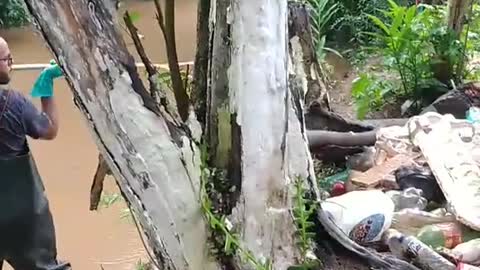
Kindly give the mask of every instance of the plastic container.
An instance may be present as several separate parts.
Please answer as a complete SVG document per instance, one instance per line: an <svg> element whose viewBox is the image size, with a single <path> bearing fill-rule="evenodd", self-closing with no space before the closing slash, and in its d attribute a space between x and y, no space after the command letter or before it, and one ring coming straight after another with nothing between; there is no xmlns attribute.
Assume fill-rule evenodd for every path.
<svg viewBox="0 0 480 270"><path fill-rule="evenodd" d="M433 248L443 247L451 249L462 243L478 238L480 238L480 232L475 231L459 223L455 222L449 222L447 223L442 223L430 225L425 226L418 232L417 237L420 241Z"/></svg>
<svg viewBox="0 0 480 270"><path fill-rule="evenodd" d="M361 244L379 241L384 231L390 227L394 209L394 204L390 197L381 191L377 190L366 190L364 191L353 191L337 197L330 198L321 203L322 209L329 215L331 219L349 238L358 243Z"/></svg>
<svg viewBox="0 0 480 270"><path fill-rule="evenodd" d="M470 107L468 111L467 109L466 115L466 119L471 123L479 123L480 121L480 108L474 107Z"/></svg>
<svg viewBox="0 0 480 270"><path fill-rule="evenodd" d="M399 211L403 209L417 209L421 210L425 209L428 203L426 199L422 197L422 190L412 187L406 189L402 191L395 190L387 191L386 194L394 201L395 207L395 211Z"/></svg>
<svg viewBox="0 0 480 270"><path fill-rule="evenodd" d="M330 176L324 178L319 181L319 187L324 190L329 191L331 190L335 183L345 183L348 179L350 175L351 171L350 169L345 169L347 170L342 171Z"/></svg>

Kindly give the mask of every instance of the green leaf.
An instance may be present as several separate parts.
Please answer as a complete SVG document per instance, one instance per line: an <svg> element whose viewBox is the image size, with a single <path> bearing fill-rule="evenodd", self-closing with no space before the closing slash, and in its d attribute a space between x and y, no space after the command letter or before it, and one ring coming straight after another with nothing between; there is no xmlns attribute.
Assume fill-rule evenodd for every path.
<svg viewBox="0 0 480 270"><path fill-rule="evenodd" d="M371 80L364 74L360 74L360 76L353 81L352 87L352 91L351 91L354 97L357 97L361 95L366 91L367 87L371 84Z"/></svg>
<svg viewBox="0 0 480 270"><path fill-rule="evenodd" d="M395 1L391 0L388 0L388 2L392 8L392 9L396 9L400 7L398 5Z"/></svg>
<svg viewBox="0 0 480 270"><path fill-rule="evenodd" d="M328 47L324 47L323 50L328 51L336 55L341 58L343 58L343 57L338 51Z"/></svg>
<svg viewBox="0 0 480 270"><path fill-rule="evenodd" d="M373 23L383 30L386 34L390 34L390 30L389 29L378 17L368 14L366 15L371 19Z"/></svg>
<svg viewBox="0 0 480 270"><path fill-rule="evenodd" d="M393 37L400 35L402 27L405 26L404 21L405 14L405 10L402 8L398 8L400 9L395 10L393 19L392 24L390 27L390 31L391 32L387 33Z"/></svg>
<svg viewBox="0 0 480 270"><path fill-rule="evenodd" d="M412 23L413 19L414 19L417 12L417 8L415 6L411 6L407 11L405 15L405 19L404 20L406 25L408 25Z"/></svg>
<svg viewBox="0 0 480 270"><path fill-rule="evenodd" d="M232 243L231 238L229 234L226 234L225 237L224 252L230 255L233 249L232 247Z"/></svg>

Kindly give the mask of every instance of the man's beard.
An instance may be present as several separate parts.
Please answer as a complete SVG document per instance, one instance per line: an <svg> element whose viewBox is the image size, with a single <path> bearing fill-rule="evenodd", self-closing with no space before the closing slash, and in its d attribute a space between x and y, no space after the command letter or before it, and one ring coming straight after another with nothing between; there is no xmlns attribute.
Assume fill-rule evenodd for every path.
<svg viewBox="0 0 480 270"><path fill-rule="evenodd" d="M0 85L5 85L9 83L10 81L10 75L7 73L0 73Z"/></svg>

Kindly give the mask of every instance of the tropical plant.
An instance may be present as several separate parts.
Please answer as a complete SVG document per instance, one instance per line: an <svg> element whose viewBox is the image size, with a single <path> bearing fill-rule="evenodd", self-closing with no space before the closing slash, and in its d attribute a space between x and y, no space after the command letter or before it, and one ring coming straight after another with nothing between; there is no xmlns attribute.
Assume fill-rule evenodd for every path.
<svg viewBox="0 0 480 270"><path fill-rule="evenodd" d="M326 34L330 28L333 17L338 10L338 4L334 3L330 0L306 0L309 7L312 36L315 48L316 55L319 62L323 62L326 56L326 52L329 51L338 55L341 56L337 51L330 48L326 46Z"/></svg>
<svg viewBox="0 0 480 270"><path fill-rule="evenodd" d="M337 11L334 16L328 33L330 37L335 37L337 42L344 44L364 44L370 40L370 36L364 34L368 32L374 31L375 27L368 18L367 14L371 14L377 16L382 16L380 10L388 7L386 0L339 0L337 3Z"/></svg>
<svg viewBox="0 0 480 270"><path fill-rule="evenodd" d="M393 95L398 102L409 100L412 105L410 111L414 113L440 95L447 89L447 85L453 80L457 80L463 76L455 73L456 68L460 64L464 50L461 42L444 24L444 10L440 7L423 5L421 13L415 5L408 7L399 5L392 0L388 0L389 9L381 10L383 16L379 17L371 14L367 15L380 32L368 32L379 45L378 49L385 59L384 69L396 71L402 85L392 92L392 87L379 87L383 85L370 81L374 78L361 78L353 93L360 113L364 115L365 105L362 99L373 98L379 105L386 94ZM369 93L360 93L365 90Z"/></svg>
<svg viewBox="0 0 480 270"><path fill-rule="evenodd" d="M307 0L310 10L312 30L314 36L324 36L329 29L332 18L338 10L338 3L334 3L330 0Z"/></svg>
<svg viewBox="0 0 480 270"><path fill-rule="evenodd" d="M361 119L365 118L366 114L373 111L378 111L382 109L392 95L394 88L394 84L387 80L382 80L370 74L362 73L359 77L355 79L352 85L352 95L356 102L357 117Z"/></svg>
<svg viewBox="0 0 480 270"><path fill-rule="evenodd" d="M426 46L430 37L431 26L427 23L431 15L427 12L417 13L417 6L406 7L400 6L393 1L389 0L390 10L382 12L387 18L384 23L380 17L372 15L367 15L378 28L381 29L381 33L368 33L376 38L383 45L382 50L389 66L398 72L402 83L403 93L404 96L409 96L411 91L416 92L425 81L427 79L432 77L429 64L431 54L429 50Z"/></svg>

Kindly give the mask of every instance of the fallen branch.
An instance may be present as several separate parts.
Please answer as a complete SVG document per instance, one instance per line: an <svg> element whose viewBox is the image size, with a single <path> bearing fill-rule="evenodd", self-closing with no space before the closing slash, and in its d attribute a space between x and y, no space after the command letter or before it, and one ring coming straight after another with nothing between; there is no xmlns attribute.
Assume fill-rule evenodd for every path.
<svg viewBox="0 0 480 270"><path fill-rule="evenodd" d="M376 130L357 133L349 132L341 132L317 130L307 130L307 135L309 143L309 149L314 157L319 160L331 162L341 162L345 161L346 157L363 152L366 145L367 146L374 145L376 140Z"/></svg>
<svg viewBox="0 0 480 270"><path fill-rule="evenodd" d="M307 130L307 135L309 142L309 147L313 148L326 145L349 146L365 146L374 145L376 140L376 130L371 130L371 131L355 133L353 132L337 132L333 131L311 130Z"/></svg>
<svg viewBox="0 0 480 270"><path fill-rule="evenodd" d="M370 131L378 128L396 125L404 125L409 120L406 118L380 119L374 119L361 121L355 120L347 120L340 115L334 112L328 111L315 100L308 109L308 111L305 115L305 121L307 129L312 130L324 130L342 132L361 132Z"/></svg>
<svg viewBox="0 0 480 270"><path fill-rule="evenodd" d="M89 206L90 211L94 211L98 209L98 205L100 201L103 189L104 180L107 175L112 175L112 173L107 163L103 157L101 153L98 156L98 163L91 187L90 196L90 208Z"/></svg>

